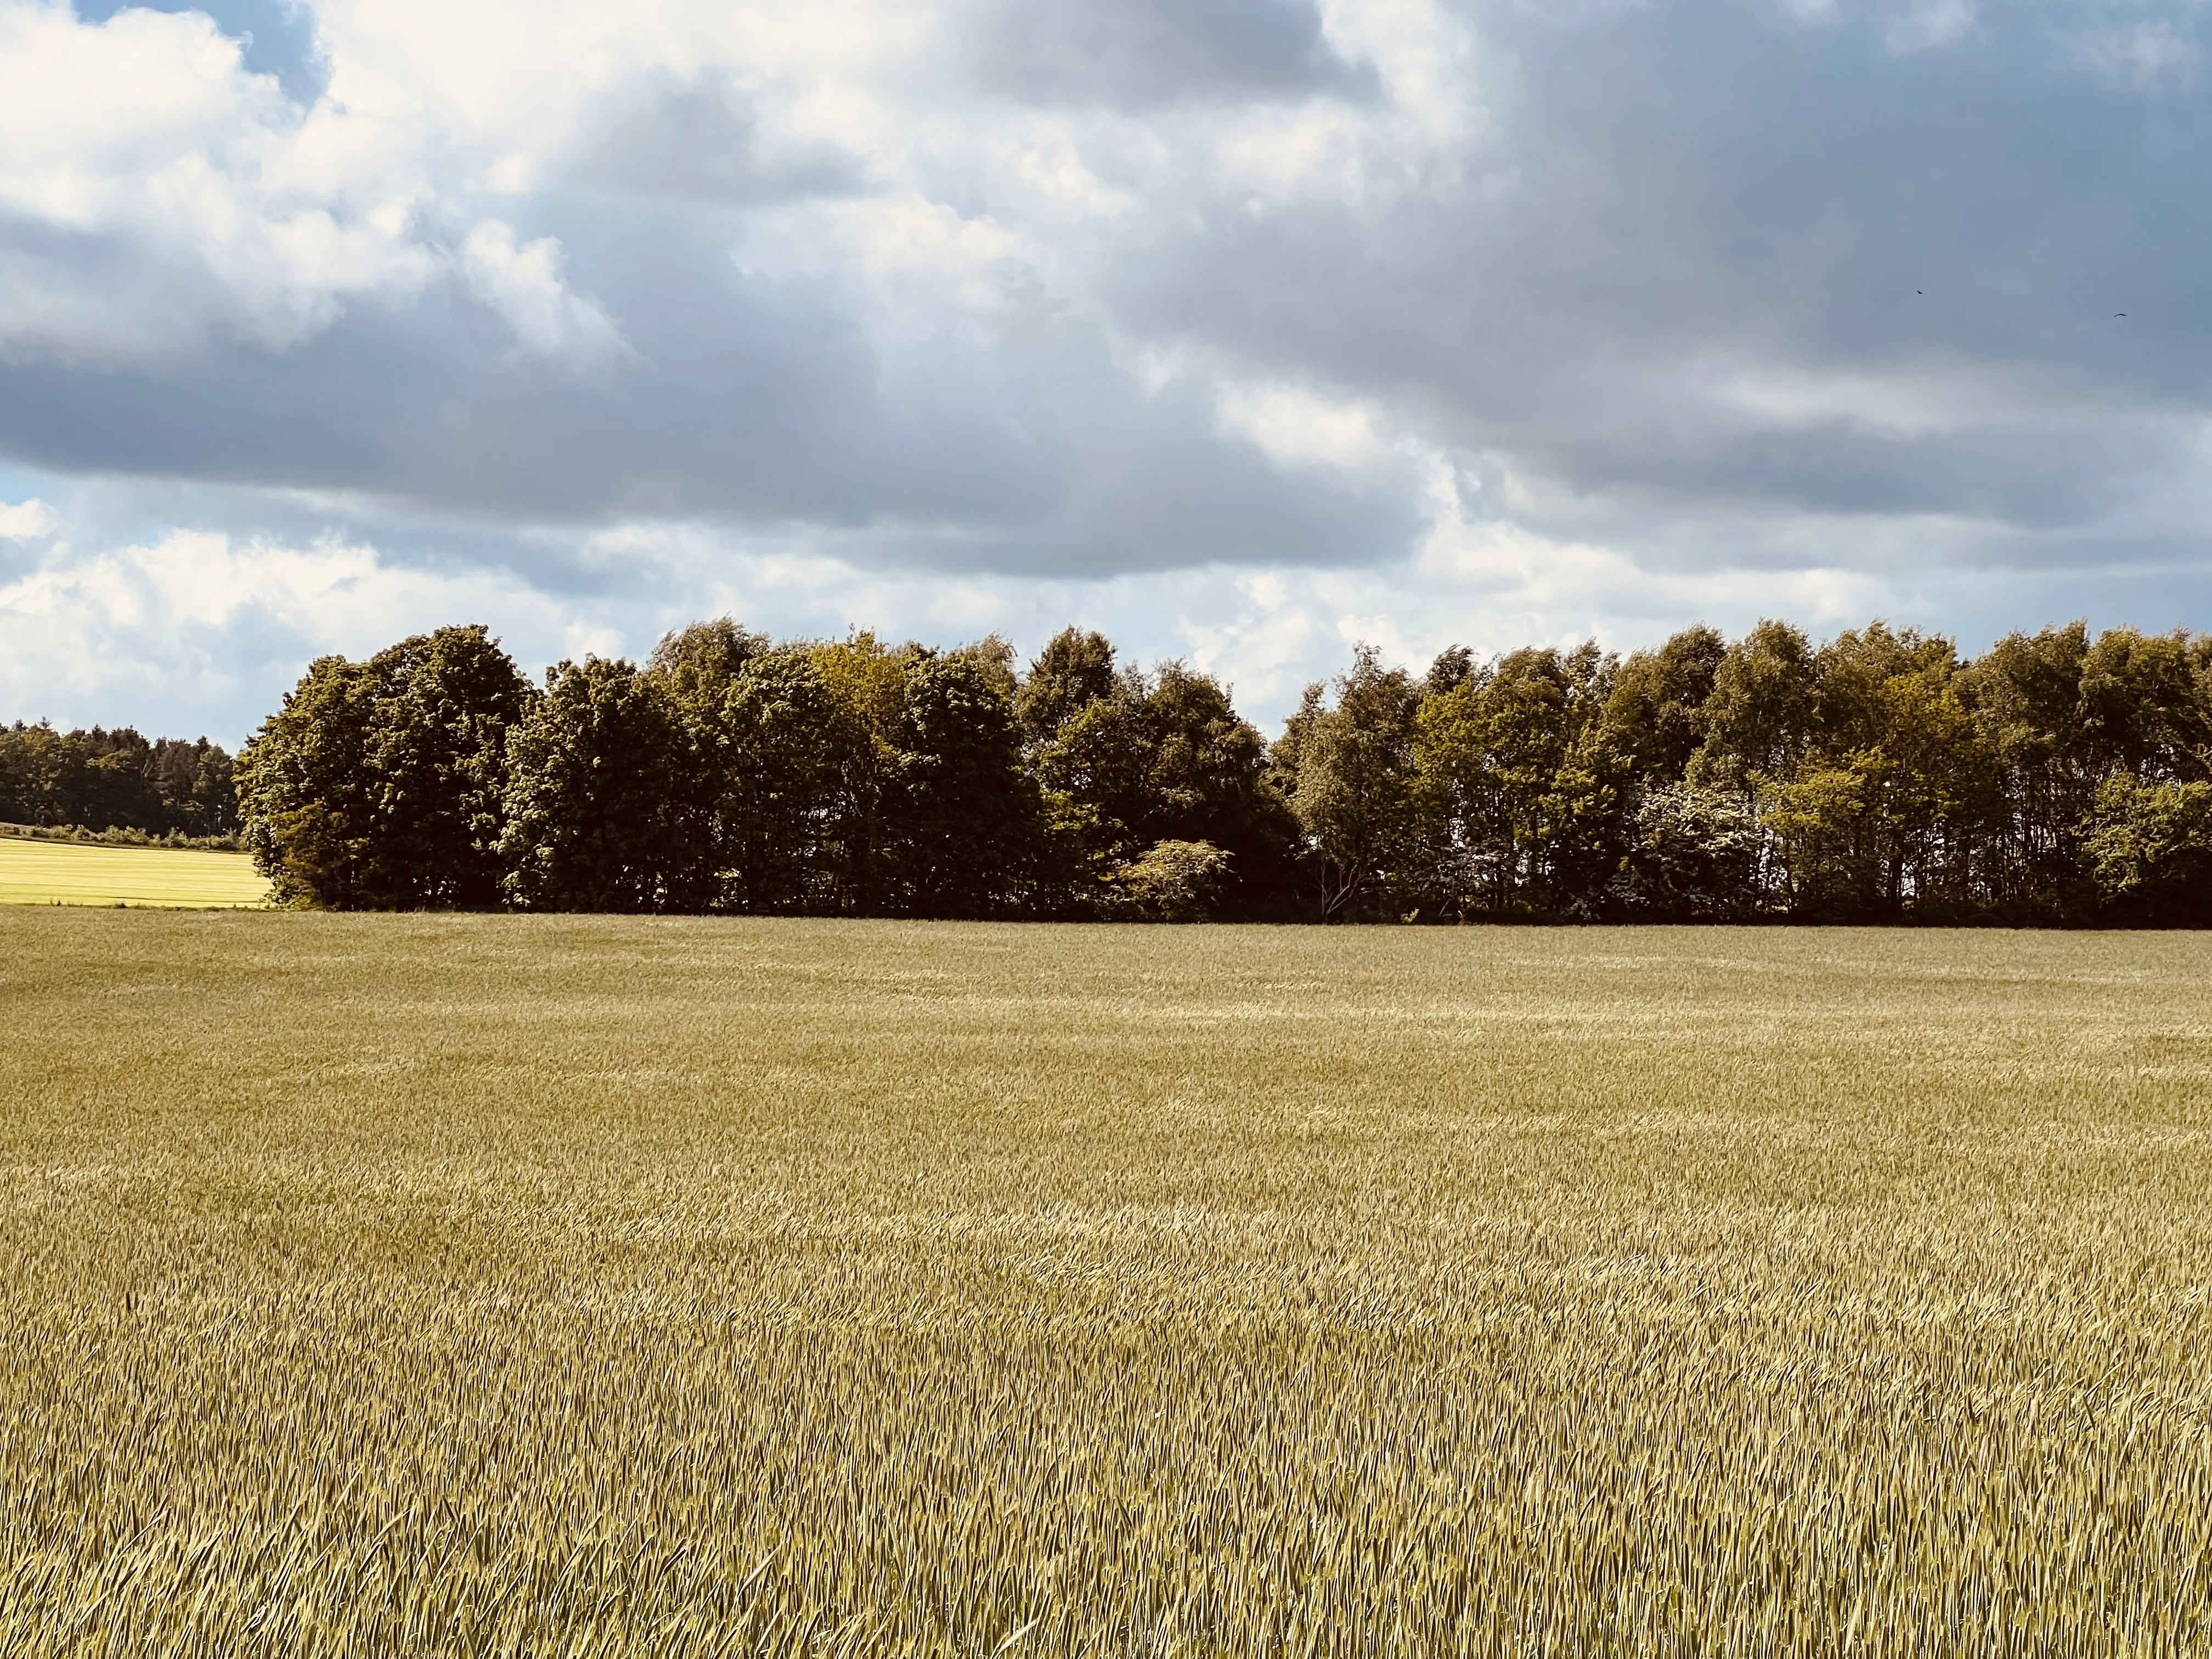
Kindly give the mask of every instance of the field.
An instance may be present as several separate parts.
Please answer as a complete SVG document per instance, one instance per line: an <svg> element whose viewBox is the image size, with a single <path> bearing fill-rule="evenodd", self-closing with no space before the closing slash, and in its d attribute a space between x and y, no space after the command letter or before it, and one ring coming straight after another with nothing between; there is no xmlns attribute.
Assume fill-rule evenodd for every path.
<svg viewBox="0 0 2212 1659"><path fill-rule="evenodd" d="M0 836L0 904L77 905L200 908L262 905L267 902L268 884L244 854L167 848L146 848L63 842Z"/></svg>
<svg viewBox="0 0 2212 1659"><path fill-rule="evenodd" d="M23 910L0 913L0 1654L2203 1654L2212 1638L2212 944L2205 937L1788 931L1168 929Z"/></svg>

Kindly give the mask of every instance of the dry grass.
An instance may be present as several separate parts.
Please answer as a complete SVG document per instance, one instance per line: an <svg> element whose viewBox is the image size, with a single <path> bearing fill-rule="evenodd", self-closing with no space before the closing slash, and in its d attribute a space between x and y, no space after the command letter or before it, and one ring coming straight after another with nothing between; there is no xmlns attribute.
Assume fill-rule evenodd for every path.
<svg viewBox="0 0 2212 1659"><path fill-rule="evenodd" d="M15 911L1 916L0 1653L2203 1654L2212 1638L2212 941L2196 938L1843 932L1118 929Z"/></svg>
<svg viewBox="0 0 2212 1659"><path fill-rule="evenodd" d="M143 848L72 843L0 836L0 903L138 908L236 908L266 904L270 886L245 854L160 848Z"/></svg>

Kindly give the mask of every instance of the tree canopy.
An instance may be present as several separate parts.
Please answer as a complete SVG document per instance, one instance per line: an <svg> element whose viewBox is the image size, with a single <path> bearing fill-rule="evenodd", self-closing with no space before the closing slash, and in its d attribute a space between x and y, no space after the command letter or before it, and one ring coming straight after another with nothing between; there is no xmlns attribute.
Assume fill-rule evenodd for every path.
<svg viewBox="0 0 2212 1659"><path fill-rule="evenodd" d="M357 662L319 659L238 758L236 808L247 843L288 902L343 908L505 905L544 909L950 917L1956 921L2153 925L2212 923L2212 639L2072 626L2011 636L1969 660L1947 639L1876 622L1822 643L1777 620L1733 642L1702 626L1621 659L1592 642L1480 656L1455 647L1415 673L1362 646L1334 684L1311 685L1273 744L1237 712L1226 686L1186 663L1126 664L1103 635L1067 629L1025 663L996 637L948 651L876 638L775 641L723 617L669 634L644 665L595 658L558 665L534 688L482 628L441 629ZM112 787L219 828L228 799L228 757L108 734L0 732L0 799L40 801Z"/></svg>
<svg viewBox="0 0 2212 1659"><path fill-rule="evenodd" d="M0 726L0 823L100 831L134 830L152 837L228 837L239 829L233 757L210 740L148 739L131 728L57 731L48 723Z"/></svg>

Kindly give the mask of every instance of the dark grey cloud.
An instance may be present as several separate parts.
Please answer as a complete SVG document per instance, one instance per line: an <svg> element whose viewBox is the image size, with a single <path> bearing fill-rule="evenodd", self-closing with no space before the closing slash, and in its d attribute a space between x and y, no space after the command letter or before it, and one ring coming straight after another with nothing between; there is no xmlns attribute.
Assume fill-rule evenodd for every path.
<svg viewBox="0 0 2212 1659"><path fill-rule="evenodd" d="M1110 360L1094 329L1045 313L1016 319L994 353L946 345L886 362L838 295L806 283L750 278L680 216L634 210L573 236L573 274L619 318L635 357L608 375L519 355L499 319L450 287L398 306L356 305L316 337L280 352L237 344L146 365L104 367L34 357L0 367L0 449L42 467L366 495L393 508L497 522L594 524L626 517L706 518L757 526L804 521L835 530L875 526L884 556L1030 572L1156 568L1213 559L1308 562L1366 559L1377 544L1404 545L1418 520L1403 502L1279 470L1215 427L1210 405L1188 391L1146 398Z"/></svg>
<svg viewBox="0 0 2212 1659"><path fill-rule="evenodd" d="M1486 8L1476 15L1496 65L1491 139L1471 154L1466 191L1421 200L1383 218L1316 210L1260 218L1220 213L1200 238L1174 234L1126 246L1109 291L1134 328L1219 343L1252 364L1299 362L1341 388L1409 400L1453 437L1587 490L1626 482L1669 485L1686 497L1749 495L1823 514L1958 513L2034 525L2102 514L2158 466L2188 464L2185 446L2158 422L2194 421L2212 407L2212 309L2202 282L2212 258L2212 206L2199 182L2212 157L2212 105L2194 88L2154 94L2094 75L2077 48L2081 8L2008 8L1954 46L1901 52L1895 13L1819 23L1719 0L1686 0L1557 21L1530 9ZM1880 419L1773 412L1734 399L1735 379L1917 387L1928 407Z"/></svg>

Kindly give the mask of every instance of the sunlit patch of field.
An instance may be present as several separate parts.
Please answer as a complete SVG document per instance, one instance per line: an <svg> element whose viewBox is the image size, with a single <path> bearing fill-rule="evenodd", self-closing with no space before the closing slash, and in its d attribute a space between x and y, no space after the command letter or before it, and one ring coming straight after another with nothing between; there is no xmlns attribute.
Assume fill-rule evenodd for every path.
<svg viewBox="0 0 2212 1659"><path fill-rule="evenodd" d="M2206 1651L2212 1607L2212 941L2199 937L1791 931L1120 929L18 910L0 915L0 1653L2168 1654Z"/></svg>
<svg viewBox="0 0 2212 1659"><path fill-rule="evenodd" d="M146 848L63 842L0 836L0 904L197 908L257 906L268 902L269 884L244 854L169 848Z"/></svg>

